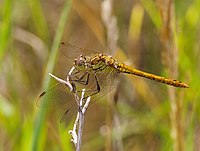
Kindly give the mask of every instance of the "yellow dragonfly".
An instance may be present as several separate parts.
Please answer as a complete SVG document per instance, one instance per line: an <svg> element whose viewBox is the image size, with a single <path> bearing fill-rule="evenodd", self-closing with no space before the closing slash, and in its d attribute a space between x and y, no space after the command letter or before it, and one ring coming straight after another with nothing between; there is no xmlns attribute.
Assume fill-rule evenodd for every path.
<svg viewBox="0 0 200 151"><path fill-rule="evenodd" d="M119 83L119 77L120 73L123 73L135 75L156 81L162 83L172 86L182 88L188 88L188 85L180 81L159 76L149 73L135 69L123 63L118 62L117 60L110 55L104 53L100 53L95 50L82 48L66 43L61 43L60 49L63 55L69 58L73 59L73 67L68 76L70 82L73 86L73 93L77 93L81 92L84 87L86 90L87 96L94 96L103 92L104 94L108 92ZM46 92L41 95L39 99L38 104L45 102L47 102L51 99L53 95L55 96L60 93L61 89L66 89L66 86L62 84L58 84L58 85ZM69 109L65 112L67 113L72 109ZM73 105L74 110L75 109L75 105Z"/></svg>
<svg viewBox="0 0 200 151"><path fill-rule="evenodd" d="M81 54L74 59L74 66L76 71L71 75L69 75L74 77L70 79L73 81L86 85L90 82L89 81L91 74L94 75L94 79L96 84L96 93L100 92L101 91L101 87L105 87L105 85L100 84L99 81L103 81L100 79L104 79L102 80L105 81L110 84L111 83L106 80L106 78L114 80L113 76L117 78L117 74L123 73L136 75L142 77L166 84L171 86L183 88L187 88L190 87L186 84L180 81L159 76L149 73L135 69L123 63L118 62L117 60L110 55L103 53L97 53L96 51L97 54L90 53L90 55L84 53L89 53L86 51L90 51L87 49L82 48L66 43L61 43L62 48L61 50L64 55L65 53L65 56L69 56L69 54L67 54L67 50L71 49L76 50L74 49L81 50L82 52L82 54ZM89 50L94 52L96 50ZM82 73L80 74L80 72L84 72ZM103 83L107 85L105 82ZM80 75L78 76L79 73Z"/></svg>

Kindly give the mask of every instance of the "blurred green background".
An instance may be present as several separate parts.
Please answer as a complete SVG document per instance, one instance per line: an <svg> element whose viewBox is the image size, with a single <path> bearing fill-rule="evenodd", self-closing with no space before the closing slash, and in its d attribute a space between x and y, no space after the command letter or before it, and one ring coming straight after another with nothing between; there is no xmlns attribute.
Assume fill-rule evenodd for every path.
<svg viewBox="0 0 200 151"><path fill-rule="evenodd" d="M70 142L71 136L66 132L73 127L71 123L67 128L59 123L60 117L65 110L58 106L47 108L37 108L36 101L41 92L55 84L55 80L50 80L49 72L59 76L64 76L67 72L65 68L65 57L59 54L59 42L65 41L78 46L100 50L104 50L124 62L138 69L152 73L180 80L188 84L191 88L185 89L173 88L153 81L129 75L122 77L121 82L110 97L105 98L89 108L86 115L83 137L82 150L108 151L112 150L117 151L170 151L187 151L200 150L200 92L199 88L200 84L200 50L200 0L194 0L171 1L165 0L128 0L124 1L116 0L83 0L65 0L0 0L0 150L25 151L30 150L34 151L53 150L57 151L74 149L74 145ZM74 99L69 96L68 100Z"/></svg>

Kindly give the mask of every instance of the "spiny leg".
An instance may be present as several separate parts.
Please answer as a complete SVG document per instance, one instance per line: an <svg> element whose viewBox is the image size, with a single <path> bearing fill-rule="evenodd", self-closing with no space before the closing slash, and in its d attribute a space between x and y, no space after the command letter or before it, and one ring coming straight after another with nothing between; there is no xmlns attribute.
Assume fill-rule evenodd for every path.
<svg viewBox="0 0 200 151"><path fill-rule="evenodd" d="M86 72L81 75L77 75L80 73L80 70L76 69L78 71L76 71L70 75L67 75L70 77L70 81L75 81L81 83L81 84L86 85L88 84L89 75L90 73L86 71ZM84 80L85 76L87 76L86 80Z"/></svg>
<svg viewBox="0 0 200 151"><path fill-rule="evenodd" d="M83 85L88 85L90 77L91 74L88 72L82 73L84 74L80 76L82 77L78 77L77 74L80 73L80 70L75 69L78 70L70 75L70 80L73 86L73 91L74 93L78 92L82 92L82 90L77 90L76 92L76 86L75 82L79 83ZM100 88L97 77L95 74L94 76L96 84L94 85L96 85L96 89L93 89L85 90L86 93L90 93L91 91L91 94L86 96L85 98L87 98L89 96L96 95L94 94L99 93L100 89ZM73 77L75 78L77 79L73 79ZM98 70L100 70L99 68Z"/></svg>
<svg viewBox="0 0 200 151"><path fill-rule="evenodd" d="M83 97L84 102L89 96L92 96L100 92L100 86L97 77L95 74L94 77L95 77L95 82L96 82L96 89L94 89L92 90L91 88L90 90L85 90L86 93L93 92L93 93L90 94ZM74 104L70 108L66 110L62 117L60 121L62 122L64 118L66 117L67 114L69 114L69 112L71 112L72 111L72 114L71 115L69 115L70 117L68 117L68 119L71 119L71 117L73 117L74 114L73 113L76 113L74 111L76 111L77 110L77 108L74 108L75 106L77 107L76 105L78 104ZM86 80L87 82L85 83L86 86L88 84L88 81L89 81L89 76L91 75L89 73ZM73 93L81 92L82 94L83 90L77 91ZM80 106L78 106L78 110L80 110ZM75 83L74 86L76 88ZM74 110L73 112L72 110ZM77 82L77 81L76 81ZM75 109L75 110L74 110Z"/></svg>
<svg viewBox="0 0 200 151"><path fill-rule="evenodd" d="M86 94L87 93L91 92L92 93L84 97L84 99L88 97L88 96L92 96L100 92L100 86L96 75L94 75L96 84L96 89L93 89L85 90ZM80 91L76 91L78 92L82 92L82 90L78 90Z"/></svg>
<svg viewBox="0 0 200 151"><path fill-rule="evenodd" d="M75 80L75 81L80 83L84 85L87 85L89 80L90 73L89 72L85 72L78 80ZM85 80L84 79L87 74L87 76ZM83 81L82 82L82 80L83 80Z"/></svg>

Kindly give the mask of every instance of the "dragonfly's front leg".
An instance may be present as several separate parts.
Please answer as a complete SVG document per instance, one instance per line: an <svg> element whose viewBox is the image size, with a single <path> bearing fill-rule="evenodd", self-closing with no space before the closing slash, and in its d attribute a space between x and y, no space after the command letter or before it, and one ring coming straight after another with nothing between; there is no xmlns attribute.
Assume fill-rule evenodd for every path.
<svg viewBox="0 0 200 151"><path fill-rule="evenodd" d="M96 89L90 89L84 90L86 91L84 92L89 94L84 97L85 98L89 97L87 96L92 96L100 92L100 86L96 75L94 75L95 80L96 84ZM88 82L89 80L89 76L87 80ZM80 91L76 91L78 92L82 92L82 90Z"/></svg>
<svg viewBox="0 0 200 151"><path fill-rule="evenodd" d="M87 85L89 81L90 73L89 72L85 72L79 79L77 76L75 77L79 80L75 80L75 81L80 83L84 85ZM86 79L83 78L87 77L86 78Z"/></svg>
<svg viewBox="0 0 200 151"><path fill-rule="evenodd" d="M76 91L76 87L75 82L79 83L83 85L87 85L89 80L90 73L88 72L84 72L84 73L80 71L80 70L75 67L72 67L68 74L67 78L68 80L71 84L73 88L72 91L73 92L75 93Z"/></svg>
<svg viewBox="0 0 200 151"><path fill-rule="evenodd" d="M67 75L70 77L70 81L74 81L80 83L84 85L87 85L89 80L90 73L86 71L86 72L81 75L80 72L80 70L76 69L78 71L76 71L70 75Z"/></svg>
<svg viewBox="0 0 200 151"><path fill-rule="evenodd" d="M76 86L75 82L79 83L83 85L88 85L89 82L93 82L90 79L91 73L87 71L86 70L83 74L82 71L79 70L75 68L73 68L73 70L69 72L68 76L73 88L73 92L76 93L74 92L82 92L82 90L78 90L76 91ZM94 74L92 74L94 77L96 88L94 89L88 89L84 91L87 93L91 93L86 96L86 97L94 95L98 93L99 93L100 89L100 86L96 75ZM98 70L100 70L99 68Z"/></svg>

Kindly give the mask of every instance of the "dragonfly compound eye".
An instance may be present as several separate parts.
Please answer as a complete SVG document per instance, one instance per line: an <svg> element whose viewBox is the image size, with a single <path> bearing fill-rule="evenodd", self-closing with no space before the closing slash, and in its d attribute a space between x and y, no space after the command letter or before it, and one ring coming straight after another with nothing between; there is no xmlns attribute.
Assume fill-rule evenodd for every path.
<svg viewBox="0 0 200 151"><path fill-rule="evenodd" d="M75 65L80 66L84 65L85 59L84 60L83 56L82 56L78 57L78 58L74 60Z"/></svg>

